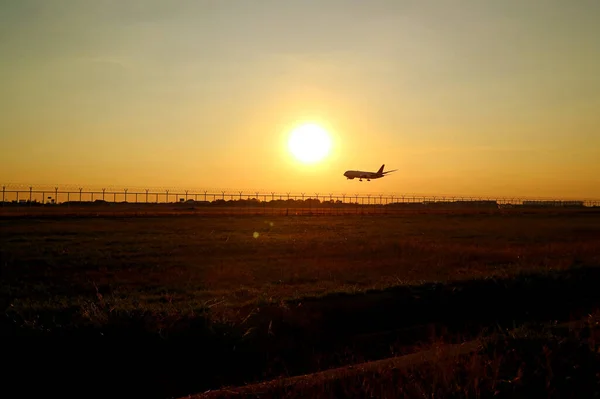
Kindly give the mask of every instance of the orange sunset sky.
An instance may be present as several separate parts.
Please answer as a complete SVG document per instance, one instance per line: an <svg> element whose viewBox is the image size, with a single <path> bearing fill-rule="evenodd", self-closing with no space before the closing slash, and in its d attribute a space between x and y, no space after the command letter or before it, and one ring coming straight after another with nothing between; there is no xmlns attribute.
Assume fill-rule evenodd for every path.
<svg viewBox="0 0 600 399"><path fill-rule="evenodd" d="M20 0L0 2L0 183L103 186L169 187L336 193L403 193L600 198L600 1L446 0L319 0L195 0L119 0L112 1ZM286 143L293 128L308 121L325 128L331 140L330 152L321 161L306 165L291 154ZM376 171L383 164L399 171L373 182L346 180L342 173L349 169Z"/></svg>

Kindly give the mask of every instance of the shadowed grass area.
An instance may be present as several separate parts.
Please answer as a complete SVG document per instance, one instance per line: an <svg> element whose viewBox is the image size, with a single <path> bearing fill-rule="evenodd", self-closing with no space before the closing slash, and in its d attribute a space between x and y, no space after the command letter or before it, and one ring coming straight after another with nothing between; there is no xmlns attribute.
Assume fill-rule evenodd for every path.
<svg viewBox="0 0 600 399"><path fill-rule="evenodd" d="M498 325L578 317L600 304L599 270L600 214L534 214L482 214L408 215L389 217L205 217L195 216L136 218L24 219L0 220L1 265L0 302L4 311L0 321L7 348L20 355L10 361L14 368L47 381L46 390L60 392L57 382L64 373L93 387L99 377L105 384L87 397L118 394L161 398L189 394L212 388L311 372L414 351L421 344L443 336L446 342L460 342ZM68 363L57 370L57 358Z"/></svg>
<svg viewBox="0 0 600 399"><path fill-rule="evenodd" d="M456 398L473 397L481 398L548 397L554 398L571 397L599 397L600 392L600 328L595 318L576 330L561 328L521 328L499 337L480 339L479 349L470 343L462 350L436 344L425 348L421 353L395 359L388 359L351 368L344 368L287 380L283 379L247 387L226 389L192 396L193 399L258 398L328 398L351 397L355 398L444 397Z"/></svg>
<svg viewBox="0 0 600 399"><path fill-rule="evenodd" d="M40 326L55 322L53 329L15 327L21 323L4 324L2 330L12 334L9 349L19 357L9 359L15 374L22 370L51 382L64 372L90 385L99 376L111 379L95 392L101 397L118 388L120 393L154 398L180 396L226 385L237 385L284 376L303 374L415 351L430 341L460 342L479 336L482 332L549 320L568 320L578 317L600 306L600 291L596 289L600 276L600 268L581 268L544 275L523 275L504 280L484 280L391 289L360 294L334 294L320 298L311 298L253 309L241 322L225 324L215 322L208 317L136 312L110 311L99 298L97 319L72 319L70 326L60 327L57 323L57 313L46 313L40 320ZM63 366L58 370L51 368L55 359L61 359ZM145 380L132 377L133 370ZM484 309L472 305L476 300ZM108 362L112 364L108 370L103 367Z"/></svg>

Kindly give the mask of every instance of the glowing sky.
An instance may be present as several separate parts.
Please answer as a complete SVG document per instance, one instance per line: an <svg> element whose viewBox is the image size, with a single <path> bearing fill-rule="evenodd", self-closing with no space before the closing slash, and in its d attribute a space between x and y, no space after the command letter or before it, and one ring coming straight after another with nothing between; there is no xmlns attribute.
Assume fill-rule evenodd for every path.
<svg viewBox="0 0 600 399"><path fill-rule="evenodd" d="M588 197L600 196L600 1L446 0L255 0L150 0L15 0L0 2L0 183L159 186L310 192L361 192ZM288 154L285 137L296 124L308 120L318 123L332 133L332 154L324 162L309 166L301 165ZM343 174L346 169L377 170L382 163L399 172L371 183L345 180Z"/></svg>

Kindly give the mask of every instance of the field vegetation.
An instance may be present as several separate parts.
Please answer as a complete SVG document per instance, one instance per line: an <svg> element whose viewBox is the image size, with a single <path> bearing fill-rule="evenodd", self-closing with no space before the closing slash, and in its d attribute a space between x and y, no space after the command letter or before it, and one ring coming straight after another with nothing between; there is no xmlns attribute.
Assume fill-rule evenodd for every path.
<svg viewBox="0 0 600 399"><path fill-rule="evenodd" d="M324 215L314 216L191 214L173 209L170 214L120 214L112 208L111 213L61 214L48 211L32 216L4 215L0 220L0 304L5 311L0 321L7 349L11 348L14 377L46 380L46 385L26 385L23 390L53 391L64 372L82 384L95 387L87 396L177 397L209 390L304 374L411 353L435 343L458 343L514 328L585 318L600 305L600 213L589 210L537 210L413 211L384 215ZM314 380L311 388L317 397L336 397L342 388L361 396L395 397L408 378L422 378L421 387L437 382L425 396L480 395L509 392L500 380L520 371L514 360L492 386L484 364L509 361L498 351L517 351L530 369L548 346L558 354L583 340L563 332L536 332L535 339L509 338L495 342L496 355L482 351L452 360L446 371L424 365L408 374L366 374L338 380L328 390ZM597 347L590 344L585 362L597 362ZM307 397L296 385L284 395ZM61 388L63 393L82 394L72 385ZM585 375L587 387L592 387L592 377ZM588 335L598 334L590 323ZM583 368L582 358L572 358Z"/></svg>
<svg viewBox="0 0 600 399"><path fill-rule="evenodd" d="M578 325L571 323L559 326L529 326L516 329L506 333L481 338L458 345L430 344L414 354L360 364L355 367L343 367L309 375L282 379L236 388L223 389L192 396L192 399L251 398L312 398L367 397L390 398L409 397L480 398L551 397L597 397L600 389L600 328L597 315L588 318Z"/></svg>

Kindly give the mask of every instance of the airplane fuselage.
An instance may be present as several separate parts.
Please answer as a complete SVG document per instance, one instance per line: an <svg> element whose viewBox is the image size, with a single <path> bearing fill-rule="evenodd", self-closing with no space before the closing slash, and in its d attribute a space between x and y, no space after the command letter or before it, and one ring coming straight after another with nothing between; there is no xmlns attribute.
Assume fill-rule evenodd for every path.
<svg viewBox="0 0 600 399"><path fill-rule="evenodd" d="M359 171L353 170L349 170L344 173L344 176L348 179L352 179L359 178L360 182L363 179L367 179L367 181L371 181L369 180L374 179L380 178L386 176L383 174L373 172Z"/></svg>
<svg viewBox="0 0 600 399"><path fill-rule="evenodd" d="M393 172L396 170L388 171L384 172L385 165L381 165L381 166L377 172L373 172L353 170L349 170L344 173L344 176L348 179L353 179L358 178L360 182L365 178L368 182L372 179L377 179L385 176L389 173Z"/></svg>

